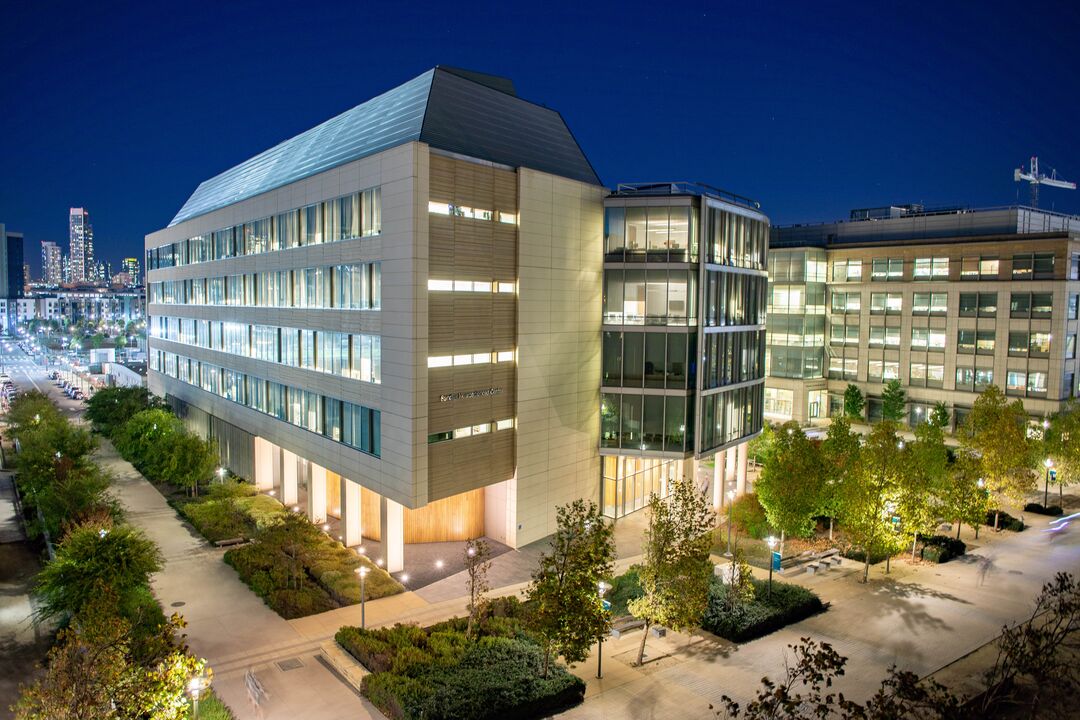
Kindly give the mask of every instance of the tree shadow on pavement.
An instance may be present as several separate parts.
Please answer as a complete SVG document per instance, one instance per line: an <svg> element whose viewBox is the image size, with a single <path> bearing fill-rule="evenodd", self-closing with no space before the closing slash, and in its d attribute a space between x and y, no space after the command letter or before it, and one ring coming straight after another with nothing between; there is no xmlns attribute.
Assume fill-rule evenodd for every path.
<svg viewBox="0 0 1080 720"><path fill-rule="evenodd" d="M917 584L901 583L887 581L873 588L872 594L881 601L880 606L884 612L895 612L910 631L950 631L951 627L941 619L929 613L919 600L938 600L969 604L968 602L944 592L933 590Z"/></svg>

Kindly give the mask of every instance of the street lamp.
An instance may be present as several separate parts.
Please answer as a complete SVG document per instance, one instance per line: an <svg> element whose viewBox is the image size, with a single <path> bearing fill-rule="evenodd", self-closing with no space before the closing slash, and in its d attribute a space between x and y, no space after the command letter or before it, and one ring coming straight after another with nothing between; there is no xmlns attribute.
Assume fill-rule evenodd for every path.
<svg viewBox="0 0 1080 720"><path fill-rule="evenodd" d="M613 587L608 583L601 580L598 584L598 591L601 604L601 608L602 612L607 612L610 607L610 602L604 599L604 594ZM602 680L602 652L603 634L601 634L598 640L598 651L597 678Z"/></svg>
<svg viewBox="0 0 1080 720"><path fill-rule="evenodd" d="M223 467L219 467L216 472L219 480L219 483L223 483L226 472L226 469Z"/></svg>
<svg viewBox="0 0 1080 720"><path fill-rule="evenodd" d="M361 599L361 628L365 630L366 622L366 609L365 604L366 600L365 589L365 579L370 569L362 565L355 570L360 579Z"/></svg>
<svg viewBox="0 0 1080 720"><path fill-rule="evenodd" d="M733 502L735 498L736 494L734 490L728 490L726 494L728 499L728 513L727 554L729 557L732 553L731 543Z"/></svg>
<svg viewBox="0 0 1080 720"><path fill-rule="evenodd" d="M1044 465L1046 469L1044 487L1044 507L1048 506L1048 486L1051 469L1053 466L1053 460L1049 458L1044 460Z"/></svg>
<svg viewBox="0 0 1080 720"><path fill-rule="evenodd" d="M769 570L768 591L767 596L770 601L771 599L772 582L773 570L773 551L777 544L777 539L773 536L769 536L766 540L768 546L770 550L769 565Z"/></svg>
<svg viewBox="0 0 1080 720"><path fill-rule="evenodd" d="M192 677L187 684L187 691L193 702L193 717L197 720L199 715L199 697L211 684L210 678L206 675L205 671L201 671L198 675Z"/></svg>

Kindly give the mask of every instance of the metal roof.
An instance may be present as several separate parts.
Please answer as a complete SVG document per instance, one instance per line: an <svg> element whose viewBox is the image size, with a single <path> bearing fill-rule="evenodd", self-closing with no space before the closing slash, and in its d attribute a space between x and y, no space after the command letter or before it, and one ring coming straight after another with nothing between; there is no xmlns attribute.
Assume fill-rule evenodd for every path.
<svg viewBox="0 0 1080 720"><path fill-rule="evenodd" d="M417 139L439 149L514 167L526 167L599 186L600 180L559 113L516 97L511 80L454 68L436 67L405 83L272 148L200 184L171 222L171 226L316 174Z"/></svg>

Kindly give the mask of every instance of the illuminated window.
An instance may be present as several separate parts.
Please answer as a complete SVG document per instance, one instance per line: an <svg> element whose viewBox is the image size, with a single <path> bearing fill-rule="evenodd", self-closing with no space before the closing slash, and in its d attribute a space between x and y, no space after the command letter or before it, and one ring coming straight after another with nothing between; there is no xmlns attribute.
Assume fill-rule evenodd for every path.
<svg viewBox="0 0 1080 720"><path fill-rule="evenodd" d="M459 355L454 355L454 366L464 366L472 364L473 354L463 354Z"/></svg>
<svg viewBox="0 0 1080 720"><path fill-rule="evenodd" d="M500 223L511 224L517 224L517 215L514 213L510 213L499 211L498 214L498 218Z"/></svg>
<svg viewBox="0 0 1080 720"><path fill-rule="evenodd" d="M428 368L433 368L450 367L453 363L453 356L432 356L428 358Z"/></svg>
<svg viewBox="0 0 1080 720"><path fill-rule="evenodd" d="M511 282L498 282L498 293L514 293L516 288L515 287L515 283Z"/></svg>
<svg viewBox="0 0 1080 720"><path fill-rule="evenodd" d="M441 203L429 201L428 208L430 213L445 215L449 215L451 211L451 206L447 203Z"/></svg>
<svg viewBox="0 0 1080 720"><path fill-rule="evenodd" d="M496 430L512 429L514 425L514 419L504 419L496 422Z"/></svg>
<svg viewBox="0 0 1080 720"><path fill-rule="evenodd" d="M428 279L428 291L454 291L454 282L450 280L444 280Z"/></svg>
<svg viewBox="0 0 1080 720"><path fill-rule="evenodd" d="M504 362L513 361L514 357L514 351L500 351L497 355L497 362Z"/></svg>

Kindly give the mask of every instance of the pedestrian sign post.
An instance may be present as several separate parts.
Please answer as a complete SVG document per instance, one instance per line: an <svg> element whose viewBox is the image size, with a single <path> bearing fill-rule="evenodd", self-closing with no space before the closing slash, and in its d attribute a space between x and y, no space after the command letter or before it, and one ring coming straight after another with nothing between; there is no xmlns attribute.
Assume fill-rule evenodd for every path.
<svg viewBox="0 0 1080 720"><path fill-rule="evenodd" d="M780 552L776 551L772 551L771 556L771 566L772 570L779 572L781 569L781 556Z"/></svg>

